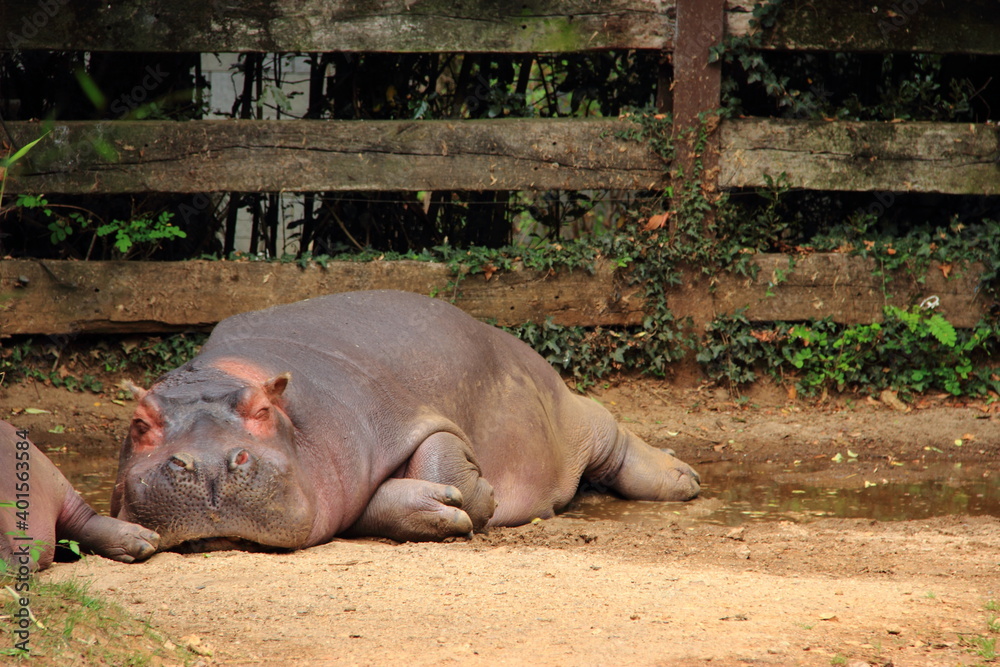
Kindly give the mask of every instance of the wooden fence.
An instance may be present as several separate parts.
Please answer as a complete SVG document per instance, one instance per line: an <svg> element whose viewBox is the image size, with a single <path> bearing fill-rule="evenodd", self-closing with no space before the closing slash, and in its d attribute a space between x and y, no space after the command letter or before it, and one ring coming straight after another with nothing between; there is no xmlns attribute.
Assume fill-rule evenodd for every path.
<svg viewBox="0 0 1000 667"><path fill-rule="evenodd" d="M668 167L647 145L621 137L628 120L519 119L462 121L86 121L57 123L47 141L7 175L7 193L250 192L368 190L443 190L646 189L666 186ZM358 3L341 0L247 0L236 4L181 0L172 3L0 0L0 49L165 52L570 52L616 48L656 50L673 53L673 79L661 73L659 101L673 112L678 138L700 113L719 107L720 69L709 61L709 48L727 35L747 34L752 5L732 0L529 0L518 4L475 0L445 3L404 0ZM0 260L0 336L29 333L165 331L207 326L235 312L333 291L389 287L447 295L475 315L511 324L553 316L559 324L635 324L645 310L639 290L626 287L610 266L593 274L516 272L500 276L466 278L456 292L443 265L381 262L308 266L223 262L146 263ZM792 188L1000 195L998 127L967 123L802 121L748 118L722 122L714 136L719 167L708 172L720 188L761 186L784 172ZM877 320L885 303L907 304L933 293L956 326L971 326L983 311L975 269L950 280L932 266L926 283L895 281L889 298L871 260L828 253L802 258L772 297L767 285L789 266L785 256L760 255L757 280L722 275L710 281L693 268L667 296L670 309L699 323L746 305L751 319L766 320L831 316L842 323ZM886 6L852 0L818 3L789 0L783 8L783 22L760 48L794 50L916 51L1000 54L1000 15L993 0L946 3L905 0ZM21 146L41 134L38 122L7 122L7 130Z"/></svg>

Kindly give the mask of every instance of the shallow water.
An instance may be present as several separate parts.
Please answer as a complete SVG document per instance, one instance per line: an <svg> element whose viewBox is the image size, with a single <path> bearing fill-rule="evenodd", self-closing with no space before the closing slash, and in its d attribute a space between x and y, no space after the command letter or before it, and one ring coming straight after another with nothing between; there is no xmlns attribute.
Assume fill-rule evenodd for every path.
<svg viewBox="0 0 1000 667"><path fill-rule="evenodd" d="M604 495L587 494L573 503L564 515L582 519L644 522L681 518L733 526L753 521L807 521L825 517L864 518L885 521L921 519L946 515L1000 515L1000 472L981 464L955 463L918 464L910 462L900 466L852 462L835 463L825 460L800 465L717 463L697 465L703 484L702 497L689 503L666 503L627 501ZM103 450L88 449L86 453L56 451L47 453L89 504L101 513L107 514L117 466L117 446Z"/></svg>
<svg viewBox="0 0 1000 667"><path fill-rule="evenodd" d="M823 518L864 518L882 521L915 520L947 515L1000 515L1000 474L984 465L963 463L907 464L899 466L824 461L807 465L747 464L723 462L697 466L703 485L701 498L687 503L664 503L629 501L603 496L591 496L580 499L563 515L580 519L644 522L677 517L735 526L754 521L791 521L802 522Z"/></svg>
<svg viewBox="0 0 1000 667"><path fill-rule="evenodd" d="M100 514L109 514L110 498L113 489L118 463L118 447L115 445L104 449L89 447L82 453L75 451L46 451L46 455L52 460L86 501Z"/></svg>

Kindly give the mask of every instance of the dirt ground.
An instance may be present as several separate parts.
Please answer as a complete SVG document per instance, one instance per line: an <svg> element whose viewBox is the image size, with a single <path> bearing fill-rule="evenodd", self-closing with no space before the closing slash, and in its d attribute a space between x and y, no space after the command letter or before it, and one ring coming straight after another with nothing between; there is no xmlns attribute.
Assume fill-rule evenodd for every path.
<svg viewBox="0 0 1000 667"><path fill-rule="evenodd" d="M275 554L217 552L206 555L158 554L144 564L124 565L94 557L50 568L44 578L81 578L180 643L189 643L205 653L204 664L245 665L407 664L412 665L972 665L985 663L991 654L975 642L1000 638L987 624L1000 612L987 609L990 600L1000 602L1000 516L957 516L890 522L855 519L757 521L735 526L703 520L720 502L708 483L701 499L628 520L576 518L580 513L440 544L398 544L383 540L341 540L305 551ZM959 404L944 396L927 396L905 407L889 394L881 400L841 397L818 403L796 400L781 389L758 387L741 407L724 391L689 380L657 381L643 379L597 388L591 394L654 446L671 447L695 468L720 461L786 464L856 453L861 474L845 481L908 479L935 461L980 466L989 485L1000 485L1000 419L991 404ZM0 387L0 413L46 447L86 448L122 436L132 406L101 395L69 393L36 384ZM610 502L592 495L577 502L581 506ZM50 412L28 415L26 407Z"/></svg>

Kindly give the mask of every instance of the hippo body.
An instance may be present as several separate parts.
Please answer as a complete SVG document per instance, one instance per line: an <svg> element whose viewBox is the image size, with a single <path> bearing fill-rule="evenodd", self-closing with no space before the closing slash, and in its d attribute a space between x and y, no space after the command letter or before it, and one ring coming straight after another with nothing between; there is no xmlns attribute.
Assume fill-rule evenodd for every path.
<svg viewBox="0 0 1000 667"><path fill-rule="evenodd" d="M0 507L0 560L12 567L27 565L30 570L46 568L51 564L58 539L78 541L81 548L121 562L131 562L144 559L155 552L158 542L156 533L141 526L98 515L78 494L58 469L27 437L27 432L17 430L9 423L0 420L0 503L15 503L22 501L20 507Z"/></svg>
<svg viewBox="0 0 1000 667"><path fill-rule="evenodd" d="M323 543L340 534L385 536L399 540L439 539L497 525L518 525L549 516L572 500L582 476L608 486L631 498L686 501L699 493L698 477L687 465L620 428L603 406L569 391L553 367L516 337L480 322L443 301L404 292L378 291L337 294L234 316L218 324L197 358L159 378L147 393L138 389L139 404L121 451L119 475L112 499L112 515L156 529L164 549L187 543L201 549L248 547L247 542L269 547L301 548Z"/></svg>

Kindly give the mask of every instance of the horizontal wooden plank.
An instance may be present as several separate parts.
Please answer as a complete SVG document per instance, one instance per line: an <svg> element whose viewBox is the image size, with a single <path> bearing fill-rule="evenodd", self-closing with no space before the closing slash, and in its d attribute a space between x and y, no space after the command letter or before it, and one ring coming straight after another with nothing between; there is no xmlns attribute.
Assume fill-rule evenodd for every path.
<svg viewBox="0 0 1000 667"><path fill-rule="evenodd" d="M440 1L386 0L357 3L351 0L243 0L232 2L206 2L202 0L125 0L108 3L95 0L42 0L35 2L1 0L0 23L4 28L0 48L10 50L41 49L64 50L159 52L313 52L336 51L367 52L562 52L601 49L670 49L674 30L672 0L525 0L515 3L476 0Z"/></svg>
<svg viewBox="0 0 1000 667"><path fill-rule="evenodd" d="M482 275L466 277L456 291L454 277L445 264L410 261L330 262L326 267L257 262L198 261L176 262L82 262L51 260L0 260L0 336L19 334L45 334L153 332L205 329L230 315L330 293L372 289L400 289L450 299L473 316L503 325L545 321L547 315L563 325L640 323L644 314L636 289L619 285L610 266L604 266L593 275L583 271L548 274L531 270L494 275L488 282Z"/></svg>
<svg viewBox="0 0 1000 667"><path fill-rule="evenodd" d="M837 0L833 2L810 2L796 0L781 3L776 28L764 37L762 47L772 49L880 52L897 51L980 54L1000 54L1000 16L996 0L963 0L956 2L934 2L926 0L896 0L884 3L867 0ZM728 0L728 26L730 35L743 35L749 32L754 0Z"/></svg>
<svg viewBox="0 0 1000 667"><path fill-rule="evenodd" d="M418 190L645 189L666 185L664 163L646 143L620 138L621 131L635 128L630 121L618 119L508 119L475 121L319 121L68 122L59 124L9 173L7 192L81 193L255 191ZM725 121L721 127L721 187L761 187L784 171L793 187L861 191L908 191L1000 195L1000 143L996 126L955 123L832 122L757 118ZM40 123L7 123L14 138L22 144L43 134Z"/></svg>
<svg viewBox="0 0 1000 667"><path fill-rule="evenodd" d="M664 185L665 165L646 143L618 138L617 134L636 127L632 121L615 119L512 119L457 121L299 121L213 120L185 122L83 121L60 123L8 174L7 192L87 193L244 191L426 190L643 189ZM6 127L21 146L44 133L43 124L34 122L9 122Z"/></svg>
<svg viewBox="0 0 1000 667"><path fill-rule="evenodd" d="M879 275L876 259L835 253L817 253L793 258L779 254L759 254L754 258L759 270L756 279L727 273L708 276L695 267L683 271L682 285L669 292L668 305L677 316L691 316L698 328L721 314L733 313L739 308L747 308L747 316L752 322L799 321L829 317L841 324L855 324L882 321L884 306L891 305L906 308L932 298L938 309L955 327L973 327L984 315L986 304L979 289L982 266L974 265L961 269L932 264L921 283L916 277L902 270L886 276Z"/></svg>
<svg viewBox="0 0 1000 667"><path fill-rule="evenodd" d="M766 184L765 176L776 178L784 171L792 187L829 190L925 192L989 195L1000 195L1000 136L995 125L959 123L907 122L836 122L753 118L728 121L722 124L720 187L760 187Z"/></svg>
<svg viewBox="0 0 1000 667"><path fill-rule="evenodd" d="M543 321L549 316L563 326L634 325L643 322L644 306L641 287L628 285L609 265L602 265L593 276L581 271L549 274L532 271L497 273L488 281L481 275L466 277L458 286L446 265L420 262L333 262L324 267L256 262L82 262L51 260L8 260L0 262L0 335L153 332L206 329L228 315L328 293L368 289L401 289L446 298L476 317L506 325ZM820 253L796 258L792 266L789 256L764 254L754 258L760 270L756 280L725 273L707 276L697 267L684 270L682 285L668 289L668 305L677 317L691 317L699 328L719 315L745 307L753 321L800 320L828 317L846 324L880 321L884 305L908 306L936 296L939 310L957 327L970 327L977 323L985 305L978 290L981 267L953 271L947 279L940 266L932 266L923 284L905 273L888 278L877 275L875 259Z"/></svg>
<svg viewBox="0 0 1000 667"><path fill-rule="evenodd" d="M461 0L457 2L394 0L360 3L343 0L244 0L224 3L189 0L100 2L93 0L42 0L35 2L0 0L0 25L4 26L0 50L32 49L143 52L463 52L534 53L619 49L672 49L675 38L676 0L619 0L597 3L590 0L530 0L514 3ZM1000 54L1000 17L995 0L965 0L951 3L905 0L876 5L866 0L840 0L822 3L800 1L783 3L777 28L764 39L764 48L851 51L897 51ZM754 0L729 0L726 19L729 35L747 34Z"/></svg>

